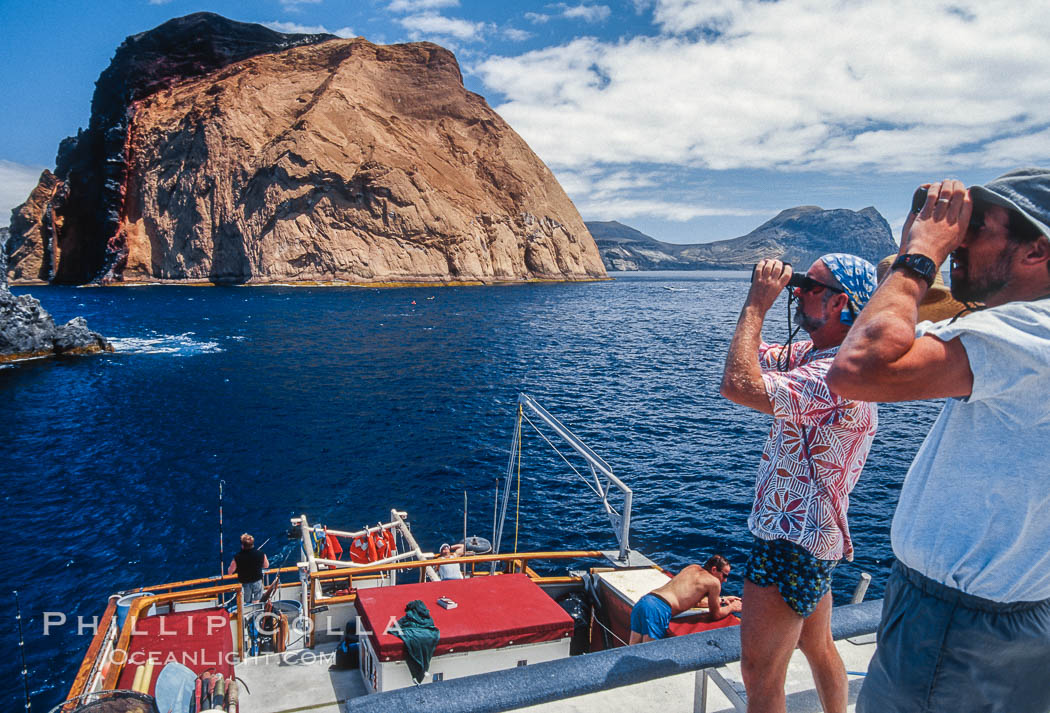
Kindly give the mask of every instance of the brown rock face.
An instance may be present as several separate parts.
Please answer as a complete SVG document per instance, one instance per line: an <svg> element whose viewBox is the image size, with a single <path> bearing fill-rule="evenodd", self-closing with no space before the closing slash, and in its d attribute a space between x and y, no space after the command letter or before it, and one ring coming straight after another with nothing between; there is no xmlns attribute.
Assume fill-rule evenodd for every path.
<svg viewBox="0 0 1050 713"><path fill-rule="evenodd" d="M530 279L590 279L606 275L597 248L582 219L549 170L482 98L465 90L454 55L431 43L379 46L358 39L328 41L248 58L207 74L172 84L129 104L125 150L126 168L117 228L105 246L105 280L130 281L207 281L220 283L306 281L368 283L387 282L514 281ZM13 257L9 270L14 282L44 273L28 251ZM57 257L61 275L84 274L82 267L61 265L72 253L67 246ZM22 231L26 248L33 230Z"/></svg>
<svg viewBox="0 0 1050 713"><path fill-rule="evenodd" d="M49 207L64 184L50 171L45 170L26 202L13 210L10 228L10 237L7 245L8 275L11 281L17 283L45 282L51 279L57 260L55 214Z"/></svg>

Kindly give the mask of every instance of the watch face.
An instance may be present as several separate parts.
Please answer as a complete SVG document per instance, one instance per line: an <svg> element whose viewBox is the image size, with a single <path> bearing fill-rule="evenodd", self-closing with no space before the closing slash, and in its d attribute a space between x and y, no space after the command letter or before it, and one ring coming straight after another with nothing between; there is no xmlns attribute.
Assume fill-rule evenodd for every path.
<svg viewBox="0 0 1050 713"><path fill-rule="evenodd" d="M899 257L893 267L903 266L917 273L925 279L928 283L932 284L936 271L936 265L932 259L924 255L918 254L906 254Z"/></svg>
<svg viewBox="0 0 1050 713"><path fill-rule="evenodd" d="M932 259L923 255L915 254L907 256L910 258L909 264L922 273L931 275L935 271L936 267Z"/></svg>

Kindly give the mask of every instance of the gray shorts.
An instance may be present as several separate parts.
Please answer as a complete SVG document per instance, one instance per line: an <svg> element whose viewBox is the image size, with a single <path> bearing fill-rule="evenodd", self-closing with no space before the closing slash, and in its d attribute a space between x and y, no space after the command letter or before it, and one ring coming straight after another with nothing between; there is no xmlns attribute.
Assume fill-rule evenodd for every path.
<svg viewBox="0 0 1050 713"><path fill-rule="evenodd" d="M1000 603L971 596L934 581L899 563L895 564L886 588L876 650L857 702L856 713L1048 713L1050 707L1050 600L1039 602Z"/></svg>
<svg viewBox="0 0 1050 713"><path fill-rule="evenodd" d="M252 603L261 600L263 593L263 583L261 579L255 582L242 584L243 598L245 603Z"/></svg>

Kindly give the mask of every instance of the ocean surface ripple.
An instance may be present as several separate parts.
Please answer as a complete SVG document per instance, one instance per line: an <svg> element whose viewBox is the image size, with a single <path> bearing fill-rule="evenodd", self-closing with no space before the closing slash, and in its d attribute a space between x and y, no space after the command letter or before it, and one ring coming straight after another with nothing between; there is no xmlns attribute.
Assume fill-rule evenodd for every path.
<svg viewBox="0 0 1050 713"><path fill-rule="evenodd" d="M518 392L529 393L601 455L634 491L631 544L671 570L721 551L736 568L727 589L738 594L749 538L746 524L767 418L718 397L723 358L747 287L747 274L695 273L630 273L602 283L439 288L214 288L154 287L138 289L15 288L16 294L32 293L60 323L81 314L92 328L112 338L117 352L95 357L27 361L1 370L4 504L11 521L1 536L12 588L20 591L33 705L43 711L63 700L90 639L90 630L77 634L76 618L101 615L109 594L127 588L219 573L218 486L225 480L224 551L228 562L241 532L251 531L275 564L296 562L297 547L286 536L290 518L304 512L312 521L350 530L388 519L390 507L407 510L423 549L462 537L463 491L467 491L469 532L491 538L495 487L506 469ZM857 560L835 570L835 602L845 604L862 571L873 575L869 597L880 597L891 560L889 527L903 476L941 404L911 403L880 407L880 430L849 510ZM615 539L594 495L526 423L518 548L615 548ZM13 611L0 636L10 655L0 665L8 686L4 709L23 707ZM767 320L766 338L780 342L787 331L782 300ZM44 612L65 612L70 622L43 635ZM513 508L503 549L513 546Z"/></svg>

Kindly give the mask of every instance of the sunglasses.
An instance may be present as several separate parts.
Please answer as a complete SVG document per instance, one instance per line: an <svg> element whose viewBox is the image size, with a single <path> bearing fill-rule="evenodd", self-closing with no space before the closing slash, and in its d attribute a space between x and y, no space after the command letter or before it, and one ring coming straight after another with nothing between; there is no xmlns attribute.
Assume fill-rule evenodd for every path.
<svg viewBox="0 0 1050 713"><path fill-rule="evenodd" d="M818 293L823 290L829 290L835 293L845 294L844 290L838 288L821 282L814 279L803 273L793 273L787 285L788 288L798 288L803 291L813 293Z"/></svg>

